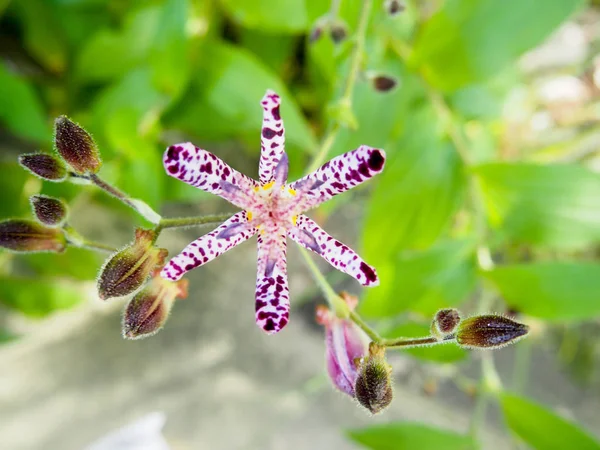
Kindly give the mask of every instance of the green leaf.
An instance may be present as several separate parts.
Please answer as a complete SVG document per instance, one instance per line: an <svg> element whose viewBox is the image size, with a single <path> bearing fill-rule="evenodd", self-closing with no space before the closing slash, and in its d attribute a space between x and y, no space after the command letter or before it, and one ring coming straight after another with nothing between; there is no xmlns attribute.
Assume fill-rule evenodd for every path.
<svg viewBox="0 0 600 450"><path fill-rule="evenodd" d="M35 317L44 317L55 311L69 309L80 303L85 297L84 289L82 285L66 281L58 280L51 280L24 278L20 279L16 278L0 277L0 301L8 306L17 310L28 316Z"/></svg>
<svg viewBox="0 0 600 450"><path fill-rule="evenodd" d="M406 423L399 422L375 426L358 430L347 431L348 436L355 442L371 450L442 450L472 450L476 447L469 437L451 431L415 423Z"/></svg>
<svg viewBox="0 0 600 450"><path fill-rule="evenodd" d="M267 89L272 89L282 96L281 112L286 128L286 142L309 152L316 148L316 141L313 134L296 103L284 84L277 75L262 64L254 55L243 49L219 42L210 42L205 45L199 65L196 69L191 91L184 102L175 109L169 120L174 126L178 126L191 133L202 137L206 140L219 139L249 134L256 137L257 147L262 121L262 113L260 102Z"/></svg>
<svg viewBox="0 0 600 450"><path fill-rule="evenodd" d="M475 167L475 174L480 181L490 222L506 236L518 242L539 245L545 245L562 249L576 249L600 242L600 174L576 165L540 165L525 163L493 163Z"/></svg>
<svg viewBox="0 0 600 450"><path fill-rule="evenodd" d="M158 209L161 205L163 193L164 183L166 176L162 164L161 152L156 150L152 145L148 144L143 147L147 149L146 156L142 158L128 158L124 159L121 165L117 185L131 197L143 200L153 208Z"/></svg>
<svg viewBox="0 0 600 450"><path fill-rule="evenodd" d="M291 33L300 32L306 30L309 24L307 10L304 0L289 0L283 1L261 0L221 0L221 3L228 14L237 22L248 28L257 29L268 32L282 32Z"/></svg>
<svg viewBox="0 0 600 450"><path fill-rule="evenodd" d="M473 288L476 280L476 266L474 252L474 242L468 240L442 242L425 251L400 253L397 257L376 261L375 265L383 282L377 289L369 290L360 307L361 313L369 317L389 317L407 311L418 312L429 318L440 308L458 305L465 300Z"/></svg>
<svg viewBox="0 0 600 450"><path fill-rule="evenodd" d="M148 127L153 131L150 125L154 123L162 110L166 107L169 101L168 97L157 90L152 83L152 71L147 68L141 68L128 72L125 77L102 92L93 107L93 129L99 134L95 137L101 142L106 142L108 147L103 147L103 157L107 159L117 154L132 150L139 154L134 144L144 139L149 132Z"/></svg>
<svg viewBox="0 0 600 450"><path fill-rule="evenodd" d="M284 73L290 69L286 67L286 64L291 63L290 59L294 57L294 53L298 44L298 38L287 35L275 36L266 34L260 31L254 30L244 30L241 30L240 40L242 45L261 59L264 64L270 69L278 73Z"/></svg>
<svg viewBox="0 0 600 450"><path fill-rule="evenodd" d="M66 251L60 254L52 253L25 254L16 256L23 261L38 274L44 277L49 277L53 276L62 277L69 277L78 280L94 280L98 274L102 261L102 257L93 251L72 247L68 247ZM109 254L104 254L105 259Z"/></svg>
<svg viewBox="0 0 600 450"><path fill-rule="evenodd" d="M412 112L412 116L404 121L404 134L386 147L387 155L386 167L382 174L378 176L377 184L368 209L363 243L367 258L374 265L394 258L400 250L426 248L434 242L447 227L453 214L461 203L465 180L462 163L453 145L436 130L437 118L428 107ZM362 143L375 146L379 144L369 140Z"/></svg>
<svg viewBox="0 0 600 450"><path fill-rule="evenodd" d="M46 115L43 105L34 89L27 81L8 71L4 64L0 63L0 120L11 132L35 141L41 142L50 140L52 135L50 127L46 119Z"/></svg>
<svg viewBox="0 0 600 450"><path fill-rule="evenodd" d="M154 70L152 79L155 86L162 92L167 93L173 97L179 96L187 85L191 71L188 37L186 31L186 27L190 6L188 0L167 0L163 6L150 58L150 63Z"/></svg>
<svg viewBox="0 0 600 450"><path fill-rule="evenodd" d="M16 6L23 23L25 33L24 38L25 45L31 54L44 66L49 70L55 73L61 73L66 69L67 63L67 47L64 40L64 36L57 16L60 14L60 9L52 6L50 1L45 0L21 0L14 2Z"/></svg>
<svg viewBox="0 0 600 450"><path fill-rule="evenodd" d="M520 397L508 394L503 394L500 398L502 410L509 428L534 449L545 450L562 450L566 449L589 450L600 450L600 443L583 430L573 423L562 418L540 405Z"/></svg>
<svg viewBox="0 0 600 450"><path fill-rule="evenodd" d="M149 52L157 31L161 12L159 7L149 7L134 12L128 15L122 31L115 31L105 28L100 30L90 38L84 41L83 46L76 60L75 73L78 78L84 81L107 81L123 75L129 70L142 62Z"/></svg>
<svg viewBox="0 0 600 450"><path fill-rule="evenodd" d="M508 0L504 1L490 0L447 0L441 9L423 24L415 45L413 57L415 64L420 65L430 83L437 88L450 91L471 83L484 80L494 75L513 62L523 53L539 44L566 19L584 4L584 0Z"/></svg>
<svg viewBox="0 0 600 450"><path fill-rule="evenodd" d="M512 308L529 315L549 320L585 320L600 315L600 264L582 263L550 262L546 263L518 264L505 266L499 266L483 275L491 281L501 293L506 301Z"/></svg>
<svg viewBox="0 0 600 450"><path fill-rule="evenodd" d="M439 363L454 363L464 359L469 355L466 350L459 347L454 343L448 342L448 343L422 348L414 348L403 350L396 350L410 355L421 360ZM403 337L412 338L425 337L430 335L430 327L425 325L412 322L401 325L386 333L385 336L391 338L396 338Z"/></svg>
<svg viewBox="0 0 600 450"><path fill-rule="evenodd" d="M0 201L0 217L4 218L11 217L22 217L30 213L31 209L27 194L24 191L24 185L26 181L32 178L26 171L15 162L0 162L0 191L2 194L3 201Z"/></svg>

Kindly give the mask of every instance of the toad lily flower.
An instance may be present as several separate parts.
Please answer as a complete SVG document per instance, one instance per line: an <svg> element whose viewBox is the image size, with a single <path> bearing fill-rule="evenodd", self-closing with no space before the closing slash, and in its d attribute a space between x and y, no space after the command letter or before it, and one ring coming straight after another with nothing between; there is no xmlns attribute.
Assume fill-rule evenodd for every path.
<svg viewBox="0 0 600 450"><path fill-rule="evenodd" d="M363 146L333 159L314 172L290 184L286 184L288 171L288 158L284 150L284 128L280 113L280 96L268 90L261 103L264 112L261 139L261 152L258 182L235 170L214 155L189 143L173 145L164 153L164 165L168 174L190 185L220 196L242 209L214 230L191 243L165 266L161 273L163 277L174 281L179 279L187 272L206 263L258 233L258 268L255 305L257 324L268 333L278 332L287 324L289 317L289 297L286 262L286 236L321 256L337 269L352 276L365 286L374 286L379 283L375 270L364 262L354 251L329 235L312 220L302 213L363 182L382 171L386 154L381 150Z"/></svg>

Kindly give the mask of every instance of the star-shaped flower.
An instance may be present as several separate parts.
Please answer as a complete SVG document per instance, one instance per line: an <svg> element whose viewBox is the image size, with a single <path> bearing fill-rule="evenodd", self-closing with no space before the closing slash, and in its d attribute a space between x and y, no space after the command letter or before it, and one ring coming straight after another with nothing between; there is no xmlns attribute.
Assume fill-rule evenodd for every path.
<svg viewBox="0 0 600 450"><path fill-rule="evenodd" d="M261 103L264 112L261 139L261 152L258 182L233 169L216 156L189 143L173 145L166 150L163 162L168 174L195 187L220 196L242 209L214 230L191 243L165 266L161 273L163 277L174 281L179 279L187 272L206 263L258 233L258 266L255 307L257 324L268 333L276 333L286 325L289 319L289 295L286 262L286 236L321 256L337 269L352 276L365 286L376 286L379 282L375 269L365 263L352 249L330 236L313 221L302 213L365 181L384 169L385 151L364 146L332 159L314 172L287 185L288 158L284 150L284 128L280 113L280 96L268 90Z"/></svg>

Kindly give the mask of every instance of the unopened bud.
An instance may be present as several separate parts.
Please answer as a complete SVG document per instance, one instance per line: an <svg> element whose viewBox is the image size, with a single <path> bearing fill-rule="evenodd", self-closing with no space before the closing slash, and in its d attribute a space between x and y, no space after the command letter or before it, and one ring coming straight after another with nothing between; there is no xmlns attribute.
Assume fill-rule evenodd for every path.
<svg viewBox="0 0 600 450"><path fill-rule="evenodd" d="M398 83L396 79L390 76L384 75L376 75L371 79L374 89L380 92L388 92L392 90Z"/></svg>
<svg viewBox="0 0 600 450"><path fill-rule="evenodd" d="M442 309L436 313L431 325L431 334L437 338L442 339L454 333L461 320L458 310L454 309Z"/></svg>
<svg viewBox="0 0 600 450"><path fill-rule="evenodd" d="M63 181L67 175L67 171L63 163L57 158L51 155L42 153L34 153L32 154L23 154L19 156L19 164L26 169L35 175L45 180L57 182Z"/></svg>
<svg viewBox="0 0 600 450"><path fill-rule="evenodd" d="M173 304L176 298L187 298L188 279L182 279L175 282L169 281L156 274L146 286L131 299L124 311L122 332L125 339L141 339L152 335L159 331L164 325L168 317Z"/></svg>
<svg viewBox="0 0 600 450"><path fill-rule="evenodd" d="M67 218L68 214L68 209L66 204L62 200L43 195L35 195L30 198L33 212L37 219L43 224L52 227L62 226Z"/></svg>
<svg viewBox="0 0 600 450"><path fill-rule="evenodd" d="M77 124L65 116L61 116L55 120L55 143L56 149L61 156L73 169L77 174L96 173L100 169L101 163L97 146L90 134Z"/></svg>
<svg viewBox="0 0 600 450"><path fill-rule="evenodd" d="M387 13L391 16L395 16L399 14L404 11L406 7L403 2L402 2L398 0L386 0L384 4L384 8Z"/></svg>
<svg viewBox="0 0 600 450"><path fill-rule="evenodd" d="M346 26L342 23L332 23L330 29L330 35L333 42L337 44L338 43L342 42L347 36L347 31Z"/></svg>
<svg viewBox="0 0 600 450"><path fill-rule="evenodd" d="M41 252L45 251L54 252L61 252L65 250L67 243L65 237L60 229L45 227L32 220L10 219L0 223L0 247L17 252Z"/></svg>
<svg viewBox="0 0 600 450"><path fill-rule="evenodd" d="M319 25L316 25L311 31L308 38L311 43L315 42L321 38L323 31L323 27Z"/></svg>
<svg viewBox="0 0 600 450"><path fill-rule="evenodd" d="M468 318L461 321L456 334L457 343L461 346L469 348L499 348L515 342L528 334L529 328L527 325L516 322L506 317L497 315L482 315Z"/></svg>
<svg viewBox="0 0 600 450"><path fill-rule="evenodd" d="M102 268L98 281L98 289L99 297L104 300L113 297L123 296L133 293L143 285L153 271L163 265L168 251L153 246L155 233L150 230L136 229L134 242L109 258Z"/></svg>
<svg viewBox="0 0 600 450"><path fill-rule="evenodd" d="M369 355L360 361L359 374L355 384L355 391L356 397L360 404L369 410L372 414L376 414L386 408L391 402L393 398L393 393L391 379L391 367L385 359L385 349L372 342L369 347Z"/></svg>

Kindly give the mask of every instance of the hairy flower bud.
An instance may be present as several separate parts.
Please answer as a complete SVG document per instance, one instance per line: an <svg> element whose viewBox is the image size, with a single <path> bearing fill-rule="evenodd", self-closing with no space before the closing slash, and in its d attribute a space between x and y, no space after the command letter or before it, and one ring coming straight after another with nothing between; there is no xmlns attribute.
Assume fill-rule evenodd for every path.
<svg viewBox="0 0 600 450"><path fill-rule="evenodd" d="M398 83L396 79L390 76L384 75L377 75L372 77L371 81L376 91L383 92L387 92L392 90Z"/></svg>
<svg viewBox="0 0 600 450"><path fill-rule="evenodd" d="M347 319L341 319L337 317L324 306L317 307L317 322L325 326L326 332L325 340L326 348L326 363L328 375L336 388L352 397L355 397L354 387L358 374L358 368L356 362L366 355L368 351L367 344L363 332L351 321Z"/></svg>
<svg viewBox="0 0 600 450"><path fill-rule="evenodd" d="M98 282L98 289L99 297L104 300L113 297L123 296L133 293L143 285L154 270L163 265L168 252L164 249L160 249L153 246L155 233L150 230L136 229L134 242L108 259L101 270Z"/></svg>
<svg viewBox="0 0 600 450"><path fill-rule="evenodd" d="M61 156L73 169L77 174L96 173L100 169L101 163L97 146L90 134L77 124L65 116L61 116L55 120L55 142L56 150Z"/></svg>
<svg viewBox="0 0 600 450"><path fill-rule="evenodd" d="M174 282L164 279L157 273L145 287L131 299L124 311L122 331L125 339L138 339L150 336L159 331L165 323L176 298L187 298L188 279L182 279Z"/></svg>
<svg viewBox="0 0 600 450"><path fill-rule="evenodd" d="M62 200L43 195L35 195L29 198L30 200L33 212L37 219L43 224L52 227L62 226L66 220L68 215L68 207Z"/></svg>
<svg viewBox="0 0 600 450"><path fill-rule="evenodd" d="M438 339L442 339L454 333L461 320L459 311L455 309L442 309L436 313L431 325L431 334Z"/></svg>
<svg viewBox="0 0 600 450"><path fill-rule="evenodd" d="M60 229L52 228L47 228L32 220L12 219L0 222L0 247L18 252L40 252L44 251L55 252L61 252L65 250L67 244L65 236Z"/></svg>
<svg viewBox="0 0 600 450"><path fill-rule="evenodd" d="M35 175L45 180L57 182L63 181L67 175L67 171L63 163L57 158L51 155L42 153L33 153L31 154L23 154L19 156L19 164L26 169Z"/></svg>
<svg viewBox="0 0 600 450"><path fill-rule="evenodd" d="M385 349L372 342L369 347L369 355L360 361L359 375L355 384L355 389L356 397L360 404L366 408L372 413L375 414L386 408L392 402L393 394L391 379L391 367L385 359Z"/></svg>
<svg viewBox="0 0 600 450"><path fill-rule="evenodd" d="M399 0L386 0L384 3L384 8L387 13L391 16L395 16L399 14L405 10L406 6Z"/></svg>
<svg viewBox="0 0 600 450"><path fill-rule="evenodd" d="M461 321L456 334L456 339L458 344L463 347L472 348L499 348L515 342L528 334L529 328L527 325L519 323L503 316L495 315L482 315L468 318Z"/></svg>
<svg viewBox="0 0 600 450"><path fill-rule="evenodd" d="M342 42L347 36L347 30L346 26L342 23L341 22L339 23L335 23L331 24L330 31L330 35L333 42L337 44L338 43Z"/></svg>

